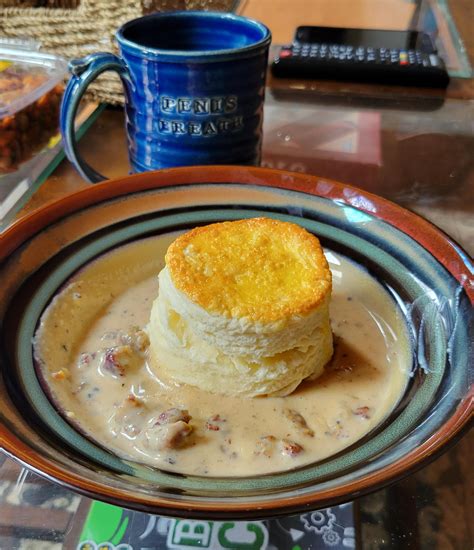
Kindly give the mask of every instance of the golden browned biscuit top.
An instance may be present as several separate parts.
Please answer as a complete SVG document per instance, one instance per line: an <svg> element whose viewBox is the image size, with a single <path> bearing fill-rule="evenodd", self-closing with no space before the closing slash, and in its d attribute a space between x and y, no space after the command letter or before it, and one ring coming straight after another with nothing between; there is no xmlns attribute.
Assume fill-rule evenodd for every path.
<svg viewBox="0 0 474 550"><path fill-rule="evenodd" d="M166 255L166 261L174 286L187 295L190 300L204 308L210 313L217 313L229 317L246 318L264 323L284 319L293 315L308 313L318 306L331 289L331 274L318 239L298 225L267 218L254 218L230 222L224 222L196 228L182 235L171 244Z"/></svg>

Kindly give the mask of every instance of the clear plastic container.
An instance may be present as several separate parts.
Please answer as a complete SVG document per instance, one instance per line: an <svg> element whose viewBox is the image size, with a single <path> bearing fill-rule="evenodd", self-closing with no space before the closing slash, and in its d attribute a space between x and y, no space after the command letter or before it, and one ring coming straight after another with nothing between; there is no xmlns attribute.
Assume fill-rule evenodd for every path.
<svg viewBox="0 0 474 550"><path fill-rule="evenodd" d="M63 81L67 71L67 61L53 55L21 49L0 47L0 175L16 171L23 162L29 159L37 152L42 149L57 132L59 121L59 111L61 98L63 91Z"/></svg>

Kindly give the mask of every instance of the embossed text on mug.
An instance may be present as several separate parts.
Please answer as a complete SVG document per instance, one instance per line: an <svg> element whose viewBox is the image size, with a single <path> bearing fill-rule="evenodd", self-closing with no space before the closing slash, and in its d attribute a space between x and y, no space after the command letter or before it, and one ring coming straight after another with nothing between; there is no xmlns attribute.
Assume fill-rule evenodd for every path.
<svg viewBox="0 0 474 550"><path fill-rule="evenodd" d="M196 115L196 119L190 120L175 120L162 118L158 119L158 129L160 133L167 134L181 135L185 134L209 137L220 134L241 131L243 127L243 116L239 115L229 116L221 116L235 113L239 102L235 95L228 96L191 98L187 97L178 97L160 96L160 110L162 114L190 115ZM214 116L217 118L200 120L199 115Z"/></svg>

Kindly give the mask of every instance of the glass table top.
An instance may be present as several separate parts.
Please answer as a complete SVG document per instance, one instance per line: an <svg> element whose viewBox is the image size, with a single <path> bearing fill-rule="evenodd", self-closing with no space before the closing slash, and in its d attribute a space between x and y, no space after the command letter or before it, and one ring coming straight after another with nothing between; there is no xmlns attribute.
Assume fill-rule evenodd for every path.
<svg viewBox="0 0 474 550"><path fill-rule="evenodd" d="M420 214L441 228L471 254L474 250L474 146L473 119L474 101L417 95L398 97L393 93L354 94L318 90L270 87L266 95L262 166L309 173L355 185L390 199ZM472 499L474 479L469 459L474 455L474 438L471 432L455 446L425 468L389 487L345 505L320 512L308 511L306 522L298 517L288 523L264 522L270 536L267 548L302 550L306 548L362 548L366 550L402 548L451 550L472 548ZM90 534L83 526L92 524L91 501L58 486L22 468L6 456L0 456L0 549L45 549L74 548ZM82 153L92 166L112 178L127 174L128 168L122 110L109 108L102 112L80 143ZM180 548L164 545L180 527L175 523L146 515L117 510L108 512L120 524L135 525L136 548ZM65 159L37 190L16 216L21 216L47 202L87 185ZM114 545L124 550L122 543L116 532ZM92 510L100 519L102 513L99 506ZM280 538L272 533L280 529ZM336 533L323 537L329 531Z"/></svg>

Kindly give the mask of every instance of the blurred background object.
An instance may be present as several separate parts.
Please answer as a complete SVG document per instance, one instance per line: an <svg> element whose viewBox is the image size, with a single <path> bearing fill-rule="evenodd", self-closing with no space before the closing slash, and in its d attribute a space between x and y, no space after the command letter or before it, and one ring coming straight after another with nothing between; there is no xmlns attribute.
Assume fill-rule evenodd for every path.
<svg viewBox="0 0 474 550"><path fill-rule="evenodd" d="M470 0L382 0L293 0L290 6L287 0L242 0L237 7L237 13L260 20L272 30L273 44L288 44L292 42L296 28L301 25L382 30L415 30L427 33L436 46L448 69L450 76L470 78L472 74L465 46L454 23L451 12L454 9L465 14L466 28L472 35L472 23L474 19L474 3ZM464 38L469 39L465 31Z"/></svg>
<svg viewBox="0 0 474 550"><path fill-rule="evenodd" d="M30 37L40 42L42 50L60 55L68 59L82 57L96 51L118 51L114 38L114 33L124 22L155 11L190 10L203 10L226 11L234 9L236 2L231 0L49 0L0 0L0 37L15 38ZM92 101L106 102L112 104L123 104L122 86L118 77L112 73L105 73L90 87L88 97Z"/></svg>
<svg viewBox="0 0 474 550"><path fill-rule="evenodd" d="M286 43L291 42L296 27L300 25L307 25L337 27L403 30L410 27L416 10L416 3L404 0L316 0L318 9L314 9L314 3L307 0L293 0L291 4L291 10L285 10L285 1L277 0L244 0L241 4L239 10L246 15L260 20L269 26L273 23L272 33L275 43ZM278 18L276 13L285 11L285 18Z"/></svg>
<svg viewBox="0 0 474 550"><path fill-rule="evenodd" d="M62 157L61 142L59 132L59 108L64 88L63 84L67 74L67 63L64 58L39 51L40 45L38 41L27 39L1 38L0 43L0 227L11 209L34 190L35 186L40 184ZM98 104L88 102L81 105L80 112L76 120L76 127L81 135L86 123L98 109Z"/></svg>
<svg viewBox="0 0 474 550"><path fill-rule="evenodd" d="M21 163L29 159L36 152L46 145L57 132L60 103L63 91L62 82L66 72L66 62L60 58L23 49L4 48L0 46L0 175L16 171Z"/></svg>
<svg viewBox="0 0 474 550"><path fill-rule="evenodd" d="M472 74L465 48L451 16L452 5L443 0L295 0L290 3L286 0L0 0L0 41L11 39L33 39L40 43L43 51L57 54L69 59L81 57L95 51L117 51L113 33L126 21L154 11L195 10L230 11L262 21L272 30L274 45L291 42L297 25L312 25L401 30L411 28L426 32L431 36L448 68L450 76L469 78ZM88 95L89 100L123 106L122 85L114 73L104 73L90 88ZM466 13L463 25L468 29L470 20L472 28L474 4L471 0L456 0L457 11L461 9Z"/></svg>

